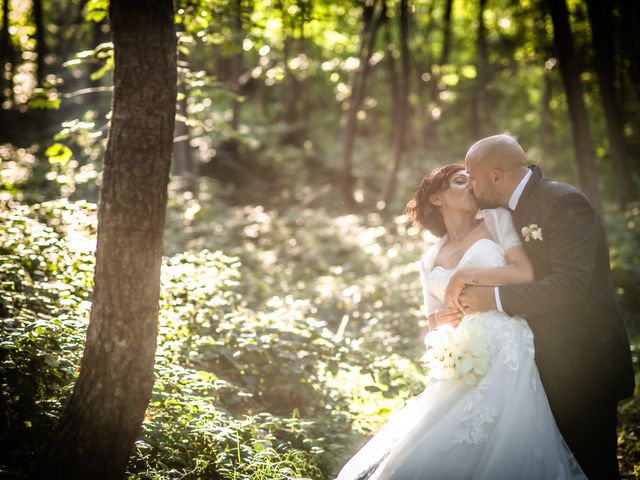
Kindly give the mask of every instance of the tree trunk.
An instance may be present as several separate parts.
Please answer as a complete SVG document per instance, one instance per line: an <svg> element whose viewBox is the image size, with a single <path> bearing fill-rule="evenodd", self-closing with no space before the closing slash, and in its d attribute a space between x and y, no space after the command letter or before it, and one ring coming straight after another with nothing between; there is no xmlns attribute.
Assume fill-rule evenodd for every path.
<svg viewBox="0 0 640 480"><path fill-rule="evenodd" d="M45 76L45 57L47 53L47 49L45 41L45 31L43 15L42 0L32 0L32 12L35 28L36 52L36 82L38 87L43 87Z"/></svg>
<svg viewBox="0 0 640 480"><path fill-rule="evenodd" d="M451 25L453 0L447 0L444 13L442 31L443 36L442 47L437 64L440 72L436 73L432 67L432 73L430 95L433 108L430 108L425 117L425 137L429 139L431 143L437 142L438 138L437 128L440 120L440 116L434 116L432 112L435 109L442 111L442 100L440 96L442 92L440 82L443 67L448 64L451 48Z"/></svg>
<svg viewBox="0 0 640 480"><path fill-rule="evenodd" d="M183 187L186 191L196 192L196 180L190 143L190 131L187 123L188 119L187 105L188 89L183 78L178 80L178 93L179 97L177 103L177 115L175 124L173 150L173 173L182 177Z"/></svg>
<svg viewBox="0 0 640 480"><path fill-rule="evenodd" d="M408 39L409 37L409 17L407 0L400 0L400 38L401 70L397 81L398 93L395 99L397 103L396 112L394 122L396 125L393 146L393 154L390 172L383 196L383 208L385 208L391 201L396 189L397 175L405 148L407 133L409 122L409 102L408 98L409 86L409 77L410 73Z"/></svg>
<svg viewBox="0 0 640 480"><path fill-rule="evenodd" d="M484 21L484 14L487 0L479 0L477 40L477 66L478 92L478 99L481 103L481 108L477 109L481 112L479 128L483 135L495 133L495 125L493 119L493 105L490 87L490 76L488 54L488 50L486 38L486 27Z"/></svg>
<svg viewBox="0 0 640 480"><path fill-rule="evenodd" d="M565 0L545 0L552 17L554 44L557 54L564 88L567 99L571 124L574 151L581 188L589 197L597 208L600 208L597 173L594 158L594 153L583 96L583 91L574 46L572 33L570 29L568 8Z"/></svg>
<svg viewBox="0 0 640 480"><path fill-rule="evenodd" d="M417 87L417 94L419 98L419 113L418 118L422 119L420 127L423 148L431 149L433 145L430 136L431 126L430 115L431 110L430 103L432 100L429 95L435 78L433 70L433 59L428 50L424 56L420 55L421 51L415 51L414 59ZM433 13L435 2L429 2L427 6L427 20L424 25L419 25L423 38L424 44L429 44L429 39L433 29L434 17Z"/></svg>
<svg viewBox="0 0 640 480"><path fill-rule="evenodd" d="M236 44L240 46L238 50L234 55L232 62L232 89L234 96L232 103L232 118L231 125L233 130L237 132L240 124L241 110L241 103L238 98L240 91L240 82L244 67L244 58L243 49L241 45L244 38L242 12L242 0L235 0L235 6L236 6L234 22L235 24Z"/></svg>
<svg viewBox="0 0 640 480"><path fill-rule="evenodd" d="M188 111L187 109L189 92L186 78L188 70L188 64L187 59L184 53L178 50L177 55L177 59L178 71L176 117L173 142L172 174L182 177L182 187L187 191L195 192L196 187L194 170L190 144L190 131L188 125ZM184 25L180 22L175 25L177 35L180 36L185 30Z"/></svg>
<svg viewBox="0 0 640 480"><path fill-rule="evenodd" d="M360 38L358 53L359 66L353 73L351 81L351 94L341 120L342 129L341 150L340 158L342 167L340 183L343 200L347 210L353 210L356 205L353 193L354 179L352 171L352 157L355 139L357 118L357 114L364 97L366 81L370 68L370 59L374 48L378 30L383 18L382 1L370 4L365 3L363 15L363 28Z"/></svg>
<svg viewBox="0 0 640 480"><path fill-rule="evenodd" d="M553 85L551 75L551 70L548 70L545 66L544 73L544 87L541 104L541 119L540 132L541 136L540 141L541 148L545 155L550 154L554 147L555 142L554 142L553 113L551 106L551 102L553 95Z"/></svg>
<svg viewBox="0 0 640 480"><path fill-rule="evenodd" d="M392 118L391 139L391 143L393 144L396 137L396 131L398 127L397 122L394 120L397 118L398 96L399 92L398 83L398 77L396 69L396 64L394 56L394 44L391 31L391 18L388 14L388 6L386 0L381 0L383 3L384 16L383 14L384 26L384 41L386 45L387 55L386 55L388 71L391 89Z"/></svg>
<svg viewBox="0 0 640 480"><path fill-rule="evenodd" d="M15 67L16 54L9 32L9 4L10 0L2 0L2 25L0 29L0 107L7 98L13 99L13 74Z"/></svg>
<svg viewBox="0 0 640 480"><path fill-rule="evenodd" d="M310 119L310 113L312 109L310 106L310 97L308 93L309 83L308 71L298 80L299 102L299 112L298 117L301 124L298 136L304 141L308 136L308 130ZM307 47L307 39L305 31L305 25L311 18L311 12L312 6L310 2L299 2L300 12L298 16L299 22L299 29L298 48L299 54L306 57Z"/></svg>
<svg viewBox="0 0 640 480"><path fill-rule="evenodd" d="M640 101L640 59L638 53L640 50L640 36L638 33L638 26L640 23L640 6L638 0L618 0L614 2L618 7L619 21L618 30L620 33L620 52L625 62L628 66L627 70L630 82L635 89L636 101Z"/></svg>
<svg viewBox="0 0 640 480"><path fill-rule="evenodd" d="M615 55L613 43L613 17L612 6L607 2L600 0L586 0L591 27L593 44L595 55L595 65L599 83L601 100L606 122L612 163L616 181L619 207L622 209L636 197L633 180L630 169L625 144L623 129L624 128L621 109L616 93L614 84L615 72Z"/></svg>
<svg viewBox="0 0 640 480"><path fill-rule="evenodd" d="M291 60L297 56L297 44L295 36L295 17L289 14L287 5L283 2L279 2L279 7L281 11L283 35L283 57L285 73L283 96L285 119L285 123L287 127L287 132L283 138L284 142L293 145L300 145L302 142L300 111L300 104L301 94L300 83L297 77L297 73L291 69Z"/></svg>
<svg viewBox="0 0 640 480"><path fill-rule="evenodd" d="M438 61L438 65L440 69L448 63L451 47L451 21L453 0L447 0L444 13L442 31L443 38L442 43L442 47ZM436 80L431 83L431 96L433 101L439 105L442 103L439 97L440 90L438 81L442 72L440 72L440 75L436 75L434 79Z"/></svg>
<svg viewBox="0 0 640 480"><path fill-rule="evenodd" d="M176 39L174 26L173 2L169 0L137 1L111 0L109 10L115 54L114 87L111 127L105 155L99 206L94 296L80 374L49 449L31 478L66 479L122 479L153 388L162 246L176 104Z"/></svg>
<svg viewBox="0 0 640 480"><path fill-rule="evenodd" d="M547 15L548 13L544 7L539 12L535 22L535 27L537 51L539 60L544 64L543 71L543 80L544 84L540 107L540 127L539 131L540 137L539 143L544 156L551 155L555 147L554 113L551 106L554 91L553 72L557 65L549 34L546 29Z"/></svg>

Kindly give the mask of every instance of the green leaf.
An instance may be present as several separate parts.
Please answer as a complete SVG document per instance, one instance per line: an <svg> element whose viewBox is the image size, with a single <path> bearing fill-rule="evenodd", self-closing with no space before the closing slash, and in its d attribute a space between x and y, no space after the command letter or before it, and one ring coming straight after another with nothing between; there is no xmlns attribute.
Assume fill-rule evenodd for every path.
<svg viewBox="0 0 640 480"><path fill-rule="evenodd" d="M43 95L39 95L32 98L28 101L28 107L35 109L49 109L56 110L60 108L61 102L59 98L49 98Z"/></svg>
<svg viewBox="0 0 640 480"><path fill-rule="evenodd" d="M90 11L85 14L85 18L87 21L92 22L99 23L105 19L107 12L103 10L92 10L94 11Z"/></svg>
<svg viewBox="0 0 640 480"><path fill-rule="evenodd" d="M56 143L51 146L45 151L45 156L47 156L51 164L58 164L64 166L69 162L73 155L71 149L65 145L60 143Z"/></svg>

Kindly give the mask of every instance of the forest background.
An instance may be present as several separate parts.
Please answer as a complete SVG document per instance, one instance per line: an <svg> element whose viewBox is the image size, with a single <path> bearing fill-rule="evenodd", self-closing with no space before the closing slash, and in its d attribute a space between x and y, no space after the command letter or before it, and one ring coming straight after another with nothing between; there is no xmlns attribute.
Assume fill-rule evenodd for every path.
<svg viewBox="0 0 640 480"><path fill-rule="evenodd" d="M100 478L160 479L171 478L333 478L338 469L393 411L424 388L425 372L420 362L426 325L416 262L434 238L412 227L402 213L422 175L440 164L462 161L469 145L482 136L505 132L515 136L545 174L580 186L600 209L608 232L614 284L630 335L635 369L640 371L640 201L640 4L632 0L262 0L209 0L138 2L95 0L0 0L0 478L26 478L35 465L64 465L71 478L83 478L73 466L82 463L103 473ZM109 317L93 291L99 195L112 201L119 184L136 187L114 204L142 224L150 212L164 212L166 183L135 153L157 142L159 159L171 160L165 223L156 223L159 234L142 237L162 261L159 315L144 312L146 333L141 336L134 316L129 327L101 331L99 339L116 348L103 357L127 367L113 372L97 402L119 411L118 397L139 413L140 422L104 414L100 421L71 415L70 399L78 378L88 324ZM625 478L640 478L640 405L635 397L620 404L619 462ZM132 275L104 281L102 291L146 282L143 265L131 254ZM125 458L120 473L101 470L99 458ZM147 111L144 125L117 129L118 121ZM156 365L132 357L143 340ZM171 43L175 30L178 52L173 59L156 39ZM127 392L138 383L148 385L148 395ZM153 390L140 374L146 367L154 376ZM90 443L96 449L84 459L78 452ZM108 162L117 166L109 177L103 176ZM125 20L134 34L115 28Z"/></svg>

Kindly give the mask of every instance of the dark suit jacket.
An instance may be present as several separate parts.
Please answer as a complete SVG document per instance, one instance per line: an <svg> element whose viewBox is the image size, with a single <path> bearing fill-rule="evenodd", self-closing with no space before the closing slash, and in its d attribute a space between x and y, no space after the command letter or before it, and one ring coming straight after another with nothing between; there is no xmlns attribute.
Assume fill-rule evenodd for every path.
<svg viewBox="0 0 640 480"><path fill-rule="evenodd" d="M531 283L501 286L499 292L504 312L525 318L534 332L537 364L543 381L552 378L584 391L587 395L616 400L633 395L634 377L627 334L616 302L610 276L610 264L607 240L598 214L584 194L571 185L544 177L539 167L533 164L531 176L513 214L514 225L520 234L522 227L537 224L542 230L542 240L522 241L535 270L535 281Z"/></svg>

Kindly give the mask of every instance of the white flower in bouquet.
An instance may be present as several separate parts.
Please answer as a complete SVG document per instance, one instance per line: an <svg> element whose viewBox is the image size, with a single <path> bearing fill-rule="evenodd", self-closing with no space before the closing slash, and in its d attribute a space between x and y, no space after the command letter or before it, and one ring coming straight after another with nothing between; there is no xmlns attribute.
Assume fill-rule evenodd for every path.
<svg viewBox="0 0 640 480"><path fill-rule="evenodd" d="M481 326L469 321L455 328L450 325L443 325L431 331L425 336L426 352L422 359L426 362L429 372L429 377L435 380L450 380L461 379L469 385L475 385L486 373L489 367L490 359L490 353Z"/></svg>

